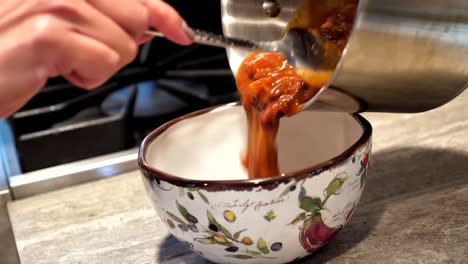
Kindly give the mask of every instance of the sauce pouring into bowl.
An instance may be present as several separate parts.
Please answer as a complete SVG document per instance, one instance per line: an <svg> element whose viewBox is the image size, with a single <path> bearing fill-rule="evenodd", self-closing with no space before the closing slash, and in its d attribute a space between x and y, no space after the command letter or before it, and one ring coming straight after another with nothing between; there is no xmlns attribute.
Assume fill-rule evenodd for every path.
<svg viewBox="0 0 468 264"><path fill-rule="evenodd" d="M331 56L322 56L320 64L327 66L313 68L306 65L302 68L298 68L299 64L293 65L290 58L279 53L263 52L253 52L243 60L237 72L236 81L243 105L246 111L248 123L248 135L247 150L243 160L251 178L262 178L280 175L276 145L276 136L279 128L280 118L294 115L303 109L303 105L312 100L329 82L335 67L342 53L350 34L352 26L348 24L353 22L358 1L352 0L340 2L329 14L318 21L320 26L313 25L305 30L309 35L315 35L325 40L320 53L325 54L332 50ZM308 49L306 44L302 49ZM302 22L301 17L297 21Z"/></svg>
<svg viewBox="0 0 468 264"><path fill-rule="evenodd" d="M313 20L317 18L310 19L311 10L315 8L311 1L305 1L305 8L301 8L291 22L283 37L280 41L260 42L228 38L197 30L193 30L190 35L195 42L205 44L223 47L235 47L255 51L245 58L237 71L236 82L247 117L248 123L248 135L247 150L243 158L243 163L249 174L250 178L262 178L280 175L276 145L276 137L279 127L279 120L284 116L291 116L302 110L302 106L312 100L328 83L343 51L352 27L348 24L353 22L357 6L357 0L348 0L340 2L322 14L318 25L314 25ZM300 26L305 20L306 26Z"/></svg>

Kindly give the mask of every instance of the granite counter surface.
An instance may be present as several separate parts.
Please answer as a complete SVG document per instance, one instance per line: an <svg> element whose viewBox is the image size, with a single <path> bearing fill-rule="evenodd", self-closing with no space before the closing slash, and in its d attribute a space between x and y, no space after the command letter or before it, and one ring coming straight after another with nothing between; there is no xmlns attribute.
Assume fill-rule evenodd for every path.
<svg viewBox="0 0 468 264"><path fill-rule="evenodd" d="M300 263L468 263L468 91L447 105L426 113L407 115L372 113L364 114L374 126L374 145L366 188L357 211L344 229L326 246ZM191 253L172 237L168 233L153 209L147 197L138 170L116 177L15 201L9 204L9 210L22 264L65 263L85 263L89 264L108 263L207 263Z"/></svg>

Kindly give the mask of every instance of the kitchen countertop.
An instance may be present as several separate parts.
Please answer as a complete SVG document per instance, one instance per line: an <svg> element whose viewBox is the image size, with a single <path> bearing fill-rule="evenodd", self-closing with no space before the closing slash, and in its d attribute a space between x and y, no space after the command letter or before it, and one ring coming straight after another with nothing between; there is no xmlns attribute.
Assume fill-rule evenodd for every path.
<svg viewBox="0 0 468 264"><path fill-rule="evenodd" d="M364 114L374 126L373 149L367 183L359 208L342 232L326 246L300 263L466 263L468 256L468 91L447 105L429 112L411 115L372 113ZM15 201L9 204L9 210L22 264L63 263L206 263L201 258L192 254L173 238L168 233L153 209L147 197L138 170L115 177Z"/></svg>

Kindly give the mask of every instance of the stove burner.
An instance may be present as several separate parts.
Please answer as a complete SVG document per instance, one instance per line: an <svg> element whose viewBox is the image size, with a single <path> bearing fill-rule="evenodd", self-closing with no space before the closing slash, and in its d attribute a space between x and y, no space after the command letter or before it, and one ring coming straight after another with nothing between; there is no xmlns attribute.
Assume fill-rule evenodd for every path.
<svg viewBox="0 0 468 264"><path fill-rule="evenodd" d="M152 81L145 81L147 82L137 83L138 93L135 106L133 112L133 118L148 118L158 116L162 116L188 107L187 102L170 94L170 93L162 89L158 88L156 82ZM105 99L102 105L102 111L110 115L115 114L119 111L119 106L128 99L128 88L115 92Z"/></svg>

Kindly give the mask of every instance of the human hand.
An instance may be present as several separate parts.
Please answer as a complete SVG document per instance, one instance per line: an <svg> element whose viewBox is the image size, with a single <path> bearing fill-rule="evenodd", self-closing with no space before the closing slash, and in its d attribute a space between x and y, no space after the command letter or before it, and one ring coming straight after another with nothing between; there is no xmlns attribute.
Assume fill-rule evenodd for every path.
<svg viewBox="0 0 468 264"><path fill-rule="evenodd" d="M186 25L184 21L174 9L161 0L7 0L3 0L0 8L0 117L8 116L17 110L39 91L51 77L61 76L77 86L86 89L92 89L103 83L117 71L134 59L137 53L139 44L149 39L143 32L149 28L154 28L161 32L169 39L181 45L192 44L185 32Z"/></svg>

